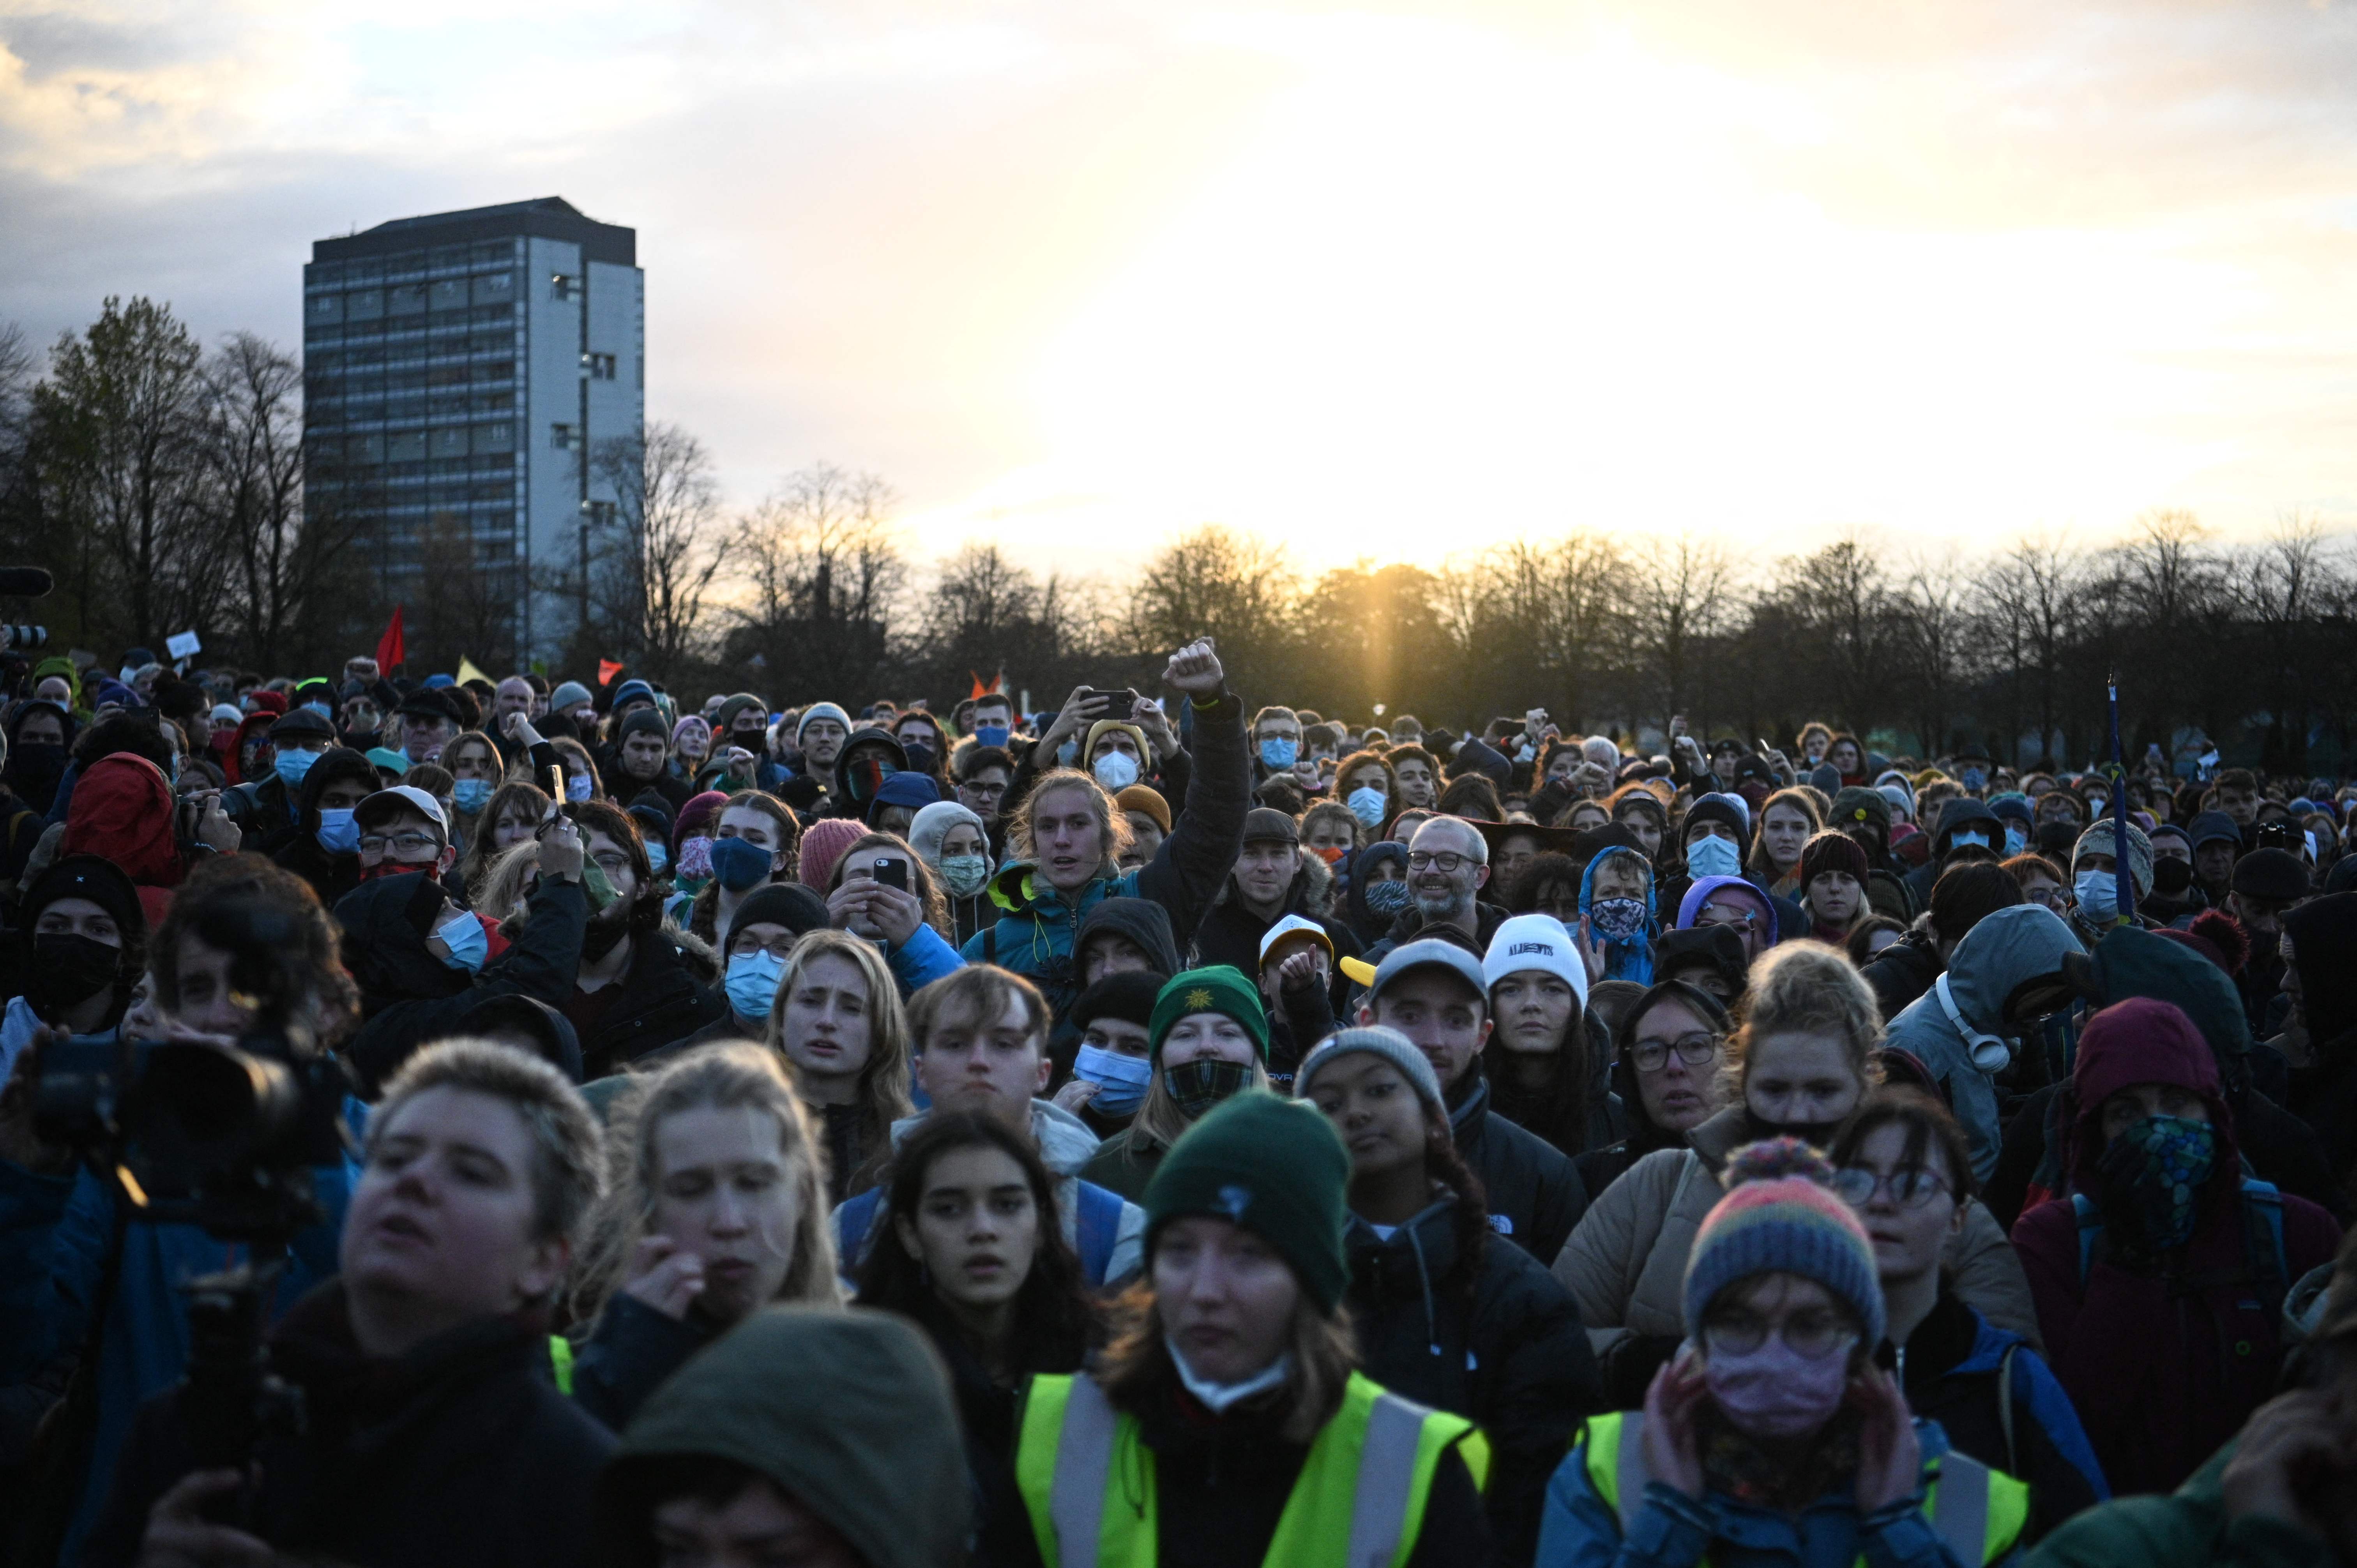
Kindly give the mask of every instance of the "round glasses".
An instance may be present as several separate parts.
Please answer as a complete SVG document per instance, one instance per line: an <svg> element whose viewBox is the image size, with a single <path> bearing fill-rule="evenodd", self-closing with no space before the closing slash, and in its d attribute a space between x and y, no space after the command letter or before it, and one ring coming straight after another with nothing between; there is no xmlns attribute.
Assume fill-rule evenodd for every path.
<svg viewBox="0 0 2357 1568"><path fill-rule="evenodd" d="M1647 1073L1662 1070L1674 1049L1681 1061L1689 1066L1699 1066L1713 1059L1717 1051L1720 1036L1706 1032L1697 1032L1680 1036L1673 1041L1640 1040L1631 1045L1630 1055L1638 1071Z"/></svg>
<svg viewBox="0 0 2357 1568"><path fill-rule="evenodd" d="M1920 1166L1902 1167L1885 1176L1867 1167L1853 1166L1836 1170L1831 1184L1834 1190L1855 1208L1865 1208L1872 1200L1878 1189L1887 1187L1894 1203L1905 1208L1921 1208L1936 1195L1945 1193L1950 1189L1933 1172Z"/></svg>
<svg viewBox="0 0 2357 1568"><path fill-rule="evenodd" d="M1741 1356L1760 1351L1771 1336L1781 1338L1787 1347L1807 1360L1821 1360L1838 1353L1845 1353L1857 1343L1861 1336L1830 1313L1804 1311L1777 1326L1748 1312L1732 1314L1706 1323L1701 1333L1706 1350L1715 1355Z"/></svg>

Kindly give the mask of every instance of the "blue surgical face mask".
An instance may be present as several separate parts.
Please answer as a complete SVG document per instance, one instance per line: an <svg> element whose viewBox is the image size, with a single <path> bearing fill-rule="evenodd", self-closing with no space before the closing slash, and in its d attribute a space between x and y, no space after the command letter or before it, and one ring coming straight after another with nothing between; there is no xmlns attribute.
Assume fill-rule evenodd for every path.
<svg viewBox="0 0 2357 1568"><path fill-rule="evenodd" d="M656 874L663 873L669 863L669 853L666 845L660 842L650 840L644 845L650 863L651 871Z"/></svg>
<svg viewBox="0 0 2357 1568"><path fill-rule="evenodd" d="M1363 825L1371 830L1379 828L1384 820L1388 808L1388 801L1383 790L1363 786L1349 793L1346 802L1353 816Z"/></svg>
<svg viewBox="0 0 2357 1568"><path fill-rule="evenodd" d="M298 789L303 779L322 754L301 749L284 749L276 752L272 765L276 777L290 789Z"/></svg>
<svg viewBox="0 0 2357 1568"><path fill-rule="evenodd" d="M1686 849L1686 866L1690 876L1697 879L1707 876L1736 876L1740 873L1740 854L1737 845L1730 840L1714 835L1693 841Z"/></svg>
<svg viewBox="0 0 2357 1568"><path fill-rule="evenodd" d="M1281 770L1292 768L1298 757L1298 743L1293 739L1279 737L1262 739L1258 748L1260 759L1269 768Z"/></svg>
<svg viewBox="0 0 2357 1568"><path fill-rule="evenodd" d="M979 725L974 732L976 742L982 746L1003 748L1007 745L1011 731L1007 725Z"/></svg>
<svg viewBox="0 0 2357 1568"><path fill-rule="evenodd" d="M356 854L361 835L353 809L326 809L319 812L320 822L316 836L322 848L332 854Z"/></svg>
<svg viewBox="0 0 2357 1568"><path fill-rule="evenodd" d="M325 718L332 719L332 713L328 703L314 701L306 703L303 706Z"/></svg>
<svg viewBox="0 0 2357 1568"><path fill-rule="evenodd" d="M785 967L784 961L764 949L750 953L734 955L728 959L724 984L733 1010L743 1018L766 1018L770 1013Z"/></svg>
<svg viewBox="0 0 2357 1568"><path fill-rule="evenodd" d="M2118 916L2116 873L2111 869L2081 871L2074 877L2074 896L2082 917L2089 925L2101 926L2112 923Z"/></svg>
<svg viewBox="0 0 2357 1568"><path fill-rule="evenodd" d="M1096 759L1092 768L1092 775L1109 790L1117 791L1137 782L1139 768L1136 761L1123 752L1108 752Z"/></svg>
<svg viewBox="0 0 2357 1568"><path fill-rule="evenodd" d="M472 974L481 970L488 957L488 937L479 915L467 911L438 929L435 933L449 949L449 955L442 961L450 968Z"/></svg>
<svg viewBox="0 0 2357 1568"><path fill-rule="evenodd" d="M1072 767L1076 761L1078 754L1078 739L1068 739L1060 744L1056 754L1059 765L1064 767Z"/></svg>
<svg viewBox="0 0 2357 1568"><path fill-rule="evenodd" d="M587 774L568 775L566 782L566 794L568 800L575 802L585 802L591 799L591 780Z"/></svg>
<svg viewBox="0 0 2357 1568"><path fill-rule="evenodd" d="M2006 854L2008 858L2022 854L2028 846L2029 837L2027 831L2018 824L2008 822L2005 832L2007 846Z"/></svg>
<svg viewBox="0 0 2357 1568"><path fill-rule="evenodd" d="M1141 1105L1152 1079L1154 1068L1149 1060L1127 1056L1085 1043L1079 1047L1074 1065L1075 1077L1101 1085L1098 1091L1089 1101L1091 1108L1108 1116L1133 1115Z"/></svg>
<svg viewBox="0 0 2357 1568"><path fill-rule="evenodd" d="M1970 845L1985 848L1989 847L1989 838L1986 832L1976 830L1960 831L1951 835L1950 843L1952 850Z"/></svg>
<svg viewBox="0 0 2357 1568"><path fill-rule="evenodd" d="M479 812L487 804L495 789L491 781L479 779L457 779L453 788L453 800L458 810L470 815Z"/></svg>

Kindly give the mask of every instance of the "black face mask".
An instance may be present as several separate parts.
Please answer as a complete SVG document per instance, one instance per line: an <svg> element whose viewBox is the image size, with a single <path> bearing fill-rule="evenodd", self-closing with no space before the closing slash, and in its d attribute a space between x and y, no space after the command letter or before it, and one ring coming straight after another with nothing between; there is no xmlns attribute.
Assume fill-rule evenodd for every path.
<svg viewBox="0 0 2357 1568"><path fill-rule="evenodd" d="M2157 858L2153 864L2154 886L2161 894L2174 895L2184 892L2193 882L2193 868L2190 862L2169 858Z"/></svg>
<svg viewBox="0 0 2357 1568"><path fill-rule="evenodd" d="M1163 1071L1164 1085L1178 1110L1191 1122L1214 1106L1250 1085L1252 1069L1244 1065L1217 1059L1200 1058Z"/></svg>
<svg viewBox="0 0 2357 1568"><path fill-rule="evenodd" d="M1826 1122L1778 1122L1762 1118L1746 1104L1745 1116L1752 1141L1788 1136L1797 1139L1821 1150L1829 1149L1843 1124L1841 1121Z"/></svg>
<svg viewBox="0 0 2357 1568"><path fill-rule="evenodd" d="M62 744L37 743L17 746L9 751L6 770L9 784L29 804L45 812L54 801L55 791L67 763L67 749Z"/></svg>
<svg viewBox="0 0 2357 1568"><path fill-rule="evenodd" d="M75 933L45 933L33 938L33 969L27 980L28 992L37 1007L58 1008L82 1002L113 983L121 968L122 950Z"/></svg>
<svg viewBox="0 0 2357 1568"><path fill-rule="evenodd" d="M2082 831L2076 823L2069 821L2050 821L2039 826L2036 835L2036 841L2040 851L2048 854L2067 860Z"/></svg>

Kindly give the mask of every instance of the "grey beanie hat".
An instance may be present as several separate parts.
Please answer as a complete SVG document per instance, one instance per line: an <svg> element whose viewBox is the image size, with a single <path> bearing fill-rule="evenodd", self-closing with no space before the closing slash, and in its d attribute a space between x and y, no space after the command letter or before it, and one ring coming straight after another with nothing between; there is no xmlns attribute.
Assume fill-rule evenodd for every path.
<svg viewBox="0 0 2357 1568"><path fill-rule="evenodd" d="M2127 825L2129 870L2138 899L2148 896L2153 886L2153 853L2149 838L2134 824ZM2092 851L2107 855L2115 855L2117 826L2107 814L2084 831L2073 845L2072 871L2075 872L2078 856Z"/></svg>
<svg viewBox="0 0 2357 1568"><path fill-rule="evenodd" d="M558 685L551 694L550 703L551 711L561 712L585 703L594 703L594 695L585 684L575 681L566 681Z"/></svg>
<svg viewBox="0 0 2357 1568"><path fill-rule="evenodd" d="M1340 1029L1312 1050L1297 1069L1295 1084L1296 1098L1308 1099L1315 1078L1332 1061L1350 1055L1363 1054L1380 1057L1395 1067L1426 1108L1446 1115L1446 1108L1437 1077L1428 1059L1406 1036L1394 1029L1377 1025Z"/></svg>

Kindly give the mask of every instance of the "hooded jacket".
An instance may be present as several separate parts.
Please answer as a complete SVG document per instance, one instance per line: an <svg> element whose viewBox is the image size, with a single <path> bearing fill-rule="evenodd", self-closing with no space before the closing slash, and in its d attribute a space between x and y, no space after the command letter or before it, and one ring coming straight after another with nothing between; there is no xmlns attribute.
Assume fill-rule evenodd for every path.
<svg viewBox="0 0 2357 1568"><path fill-rule="evenodd" d="M2006 1015L2007 1001L2025 983L2056 975L2063 970L2065 957L2084 951L2063 920L2040 905L2023 904L1996 910L1973 926L1953 950L1947 971L1934 981L1931 990L1891 1021L1884 1044L1911 1053L1927 1066L1970 1141L1975 1177L1985 1183L1995 1170L2003 1136L1995 1076L2012 1063L2014 1048Z"/></svg>
<svg viewBox="0 0 2357 1568"><path fill-rule="evenodd" d="M2339 893L2319 897L2287 913L2282 923L2292 944L2312 1061L2293 1074L2290 1106L2319 1137L2341 1213L2357 1213L2357 894Z"/></svg>
<svg viewBox="0 0 2357 1568"><path fill-rule="evenodd" d="M340 779L361 783L371 795L379 788L375 768L361 753L339 746L324 752L307 773L297 796L298 808L295 824L262 841L258 847L282 867L304 878L329 908L359 885L361 869L358 853L332 854L320 843L317 835L321 823L320 800L328 786Z"/></svg>
<svg viewBox="0 0 2357 1568"><path fill-rule="evenodd" d="M1076 1245L1081 1174L1100 1147L1099 1140L1075 1114L1048 1101L1034 1099L1030 1106L1031 1129L1039 1154L1057 1180L1057 1207L1066 1241ZM834 1209L833 1221L840 1267L847 1274L856 1274L864 1261L866 1247L890 1219L884 1204L883 1187L858 1194ZM1135 1204L1125 1201L1105 1276L1107 1282L1124 1281L1142 1270L1145 1214ZM846 1245L846 1211L854 1203L870 1205L861 1247ZM924 1122L924 1113L895 1121L890 1132L895 1147Z"/></svg>
<svg viewBox="0 0 2357 1568"><path fill-rule="evenodd" d="M888 731L864 725L853 729L841 748L833 768L827 814L864 822L877 791L854 796L848 767L855 748L869 750L880 746L887 749L887 761L895 778L908 768L906 749Z"/></svg>
<svg viewBox="0 0 2357 1568"><path fill-rule="evenodd" d="M1449 1112L1457 1151L1482 1183L1491 1229L1544 1262L1553 1260L1587 1210L1589 1198L1576 1166L1562 1152L1491 1109L1491 1086L1478 1072L1468 1072L1469 1087Z"/></svg>
<svg viewBox="0 0 2357 1568"><path fill-rule="evenodd" d="M138 886L166 894L182 880L188 867L176 839L176 803L162 770L146 758L129 753L113 753L97 759L81 774L73 789L59 854L96 854L114 863ZM143 892L151 928L159 922L169 898Z"/></svg>
<svg viewBox="0 0 2357 1568"><path fill-rule="evenodd" d="M1545 1485L1581 1416L1601 1408L1601 1390L1589 1348L1569 1294L1529 1254L1485 1236L1471 1258L1463 1245L1465 1221L1487 1230L1480 1204L1444 1191L1434 1204L1384 1238L1353 1215L1344 1236L1351 1279L1346 1297L1365 1374L1394 1394L1476 1422L1491 1442L1494 1463L1484 1496L1504 1562L1527 1563L1534 1552Z"/></svg>
<svg viewBox="0 0 2357 1568"><path fill-rule="evenodd" d="M591 1557L591 1487L614 1442L606 1431L556 1391L549 1378L547 1341L534 1314L478 1318L437 1334L396 1358L366 1358L354 1339L340 1281L329 1281L305 1297L271 1337L273 1369L305 1392L305 1434L264 1437L255 1533L285 1552L369 1568L406 1568L425 1563L459 1568L585 1568ZM151 1504L199 1464L186 1434L177 1390L144 1408L102 1520L81 1560L87 1568L124 1568L137 1561Z"/></svg>
<svg viewBox="0 0 2357 1568"><path fill-rule="evenodd" d="M1363 950L1383 940L1398 916L1377 914L1369 908L1364 890L1372 872L1385 865L1394 865L1404 877L1408 847L1403 843L1389 840L1376 842L1353 852L1346 862L1347 873L1340 914Z"/></svg>
<svg viewBox="0 0 2357 1568"><path fill-rule="evenodd" d="M1878 1349L1877 1364L1898 1374L1909 1408L1919 1417L1938 1421L1954 1449L2030 1485L2032 1515L2024 1539L2035 1541L2080 1510L2109 1498L2110 1491L2075 1409L2048 1366L2020 1336L1997 1328L1944 1285L1931 1313L1900 1348L1887 1341ZM2009 1384L2013 1409L2010 1436L1999 1405L2000 1391Z"/></svg>
<svg viewBox="0 0 2357 1568"><path fill-rule="evenodd" d="M557 1007L573 996L588 916L587 898L580 883L543 876L527 898L528 918L515 941L474 976L451 969L424 946L427 932L419 924L443 908L439 885L422 875L380 877L362 885L337 904L335 913L343 929L347 965L361 987L363 1024L348 1048L366 1095L372 1100L408 1058L426 1043L452 1036L481 1001L510 994Z"/></svg>
<svg viewBox="0 0 2357 1568"><path fill-rule="evenodd" d="M991 883L991 897L1002 914L961 949L967 962L990 962L1023 974L1040 986L1057 1016L1064 1015L1079 991L1073 960L1081 926L1094 906L1110 897L1142 897L1160 904L1169 916L1175 946L1188 942L1241 850L1244 819L1251 805L1250 771L1239 701L1224 689L1214 703L1193 708L1195 763L1182 813L1149 864L1135 871L1114 875L1103 869L1070 895L1048 884L1030 863L1017 861L1003 868Z"/></svg>
<svg viewBox="0 0 2357 1568"><path fill-rule="evenodd" d="M1687 1133L1684 1147L1663 1149L1642 1156L1598 1197L1554 1263L1555 1275L1572 1291L1598 1356L1606 1356L1624 1338L1638 1335L1667 1341L1663 1355L1684 1337L1683 1287L1688 1256L1700 1224L1723 1195L1718 1177L1729 1152L1753 1137L1745 1108L1738 1104L1722 1111ZM1964 1225L1943 1249L1943 1267L1952 1271L1956 1293L1997 1325L2035 1341L2039 1322L2022 1272L1995 1219L1976 1200L1966 1207Z"/></svg>
<svg viewBox="0 0 2357 1568"><path fill-rule="evenodd" d="M942 845L950 829L960 824L972 826L983 838L985 856L991 854L989 831L979 816L955 800L943 799L923 807L912 821L908 838L911 847L933 872L952 916L953 943L961 946L978 933L984 924L996 917L990 904L988 883L962 897L950 890L942 870Z"/></svg>
<svg viewBox="0 0 2357 1568"><path fill-rule="evenodd" d="M2175 1255L2150 1262L2130 1259L2098 1234L2083 1275L2081 1222L2069 1199L2050 1200L2024 1213L2013 1230L2054 1369L2083 1416L2090 1439L2115 1491L2167 1490L2179 1485L2273 1392L2281 1360L2279 1292L2335 1251L2340 1229L2321 1208L2294 1196L2280 1196L2286 1273L2269 1300L2272 1244L2242 1199L2238 1144L2212 1052L2181 1009L2148 997L2107 1006L2081 1030L2072 1085L2075 1112L2065 1151L2075 1188L2099 1194L2103 1103L2116 1091L2140 1082L2175 1085L2199 1094L2218 1133L2214 1175L2204 1186L2192 1240Z"/></svg>
<svg viewBox="0 0 2357 1568"><path fill-rule="evenodd" d="M1651 863L1639 851L1615 848L1602 851L1590 861L1582 875L1578 904L1582 916L1590 914L1595 897L1594 886L1598 867L1609 863L1616 856L1633 856L1645 870L1647 921L1641 930L1626 941L1605 940L1606 979L1628 980L1650 986L1653 978L1652 942L1660 933L1658 889Z"/></svg>
<svg viewBox="0 0 2357 1568"><path fill-rule="evenodd" d="M600 1563L609 1568L653 1568L659 1561L648 1516L663 1497L656 1488L684 1455L740 1465L765 1477L845 1539L855 1559L879 1568L939 1568L963 1561L972 1520L970 1481L947 1373L923 1332L903 1320L875 1310L780 1306L759 1313L682 1369L640 1409L598 1486L591 1519Z"/></svg>

